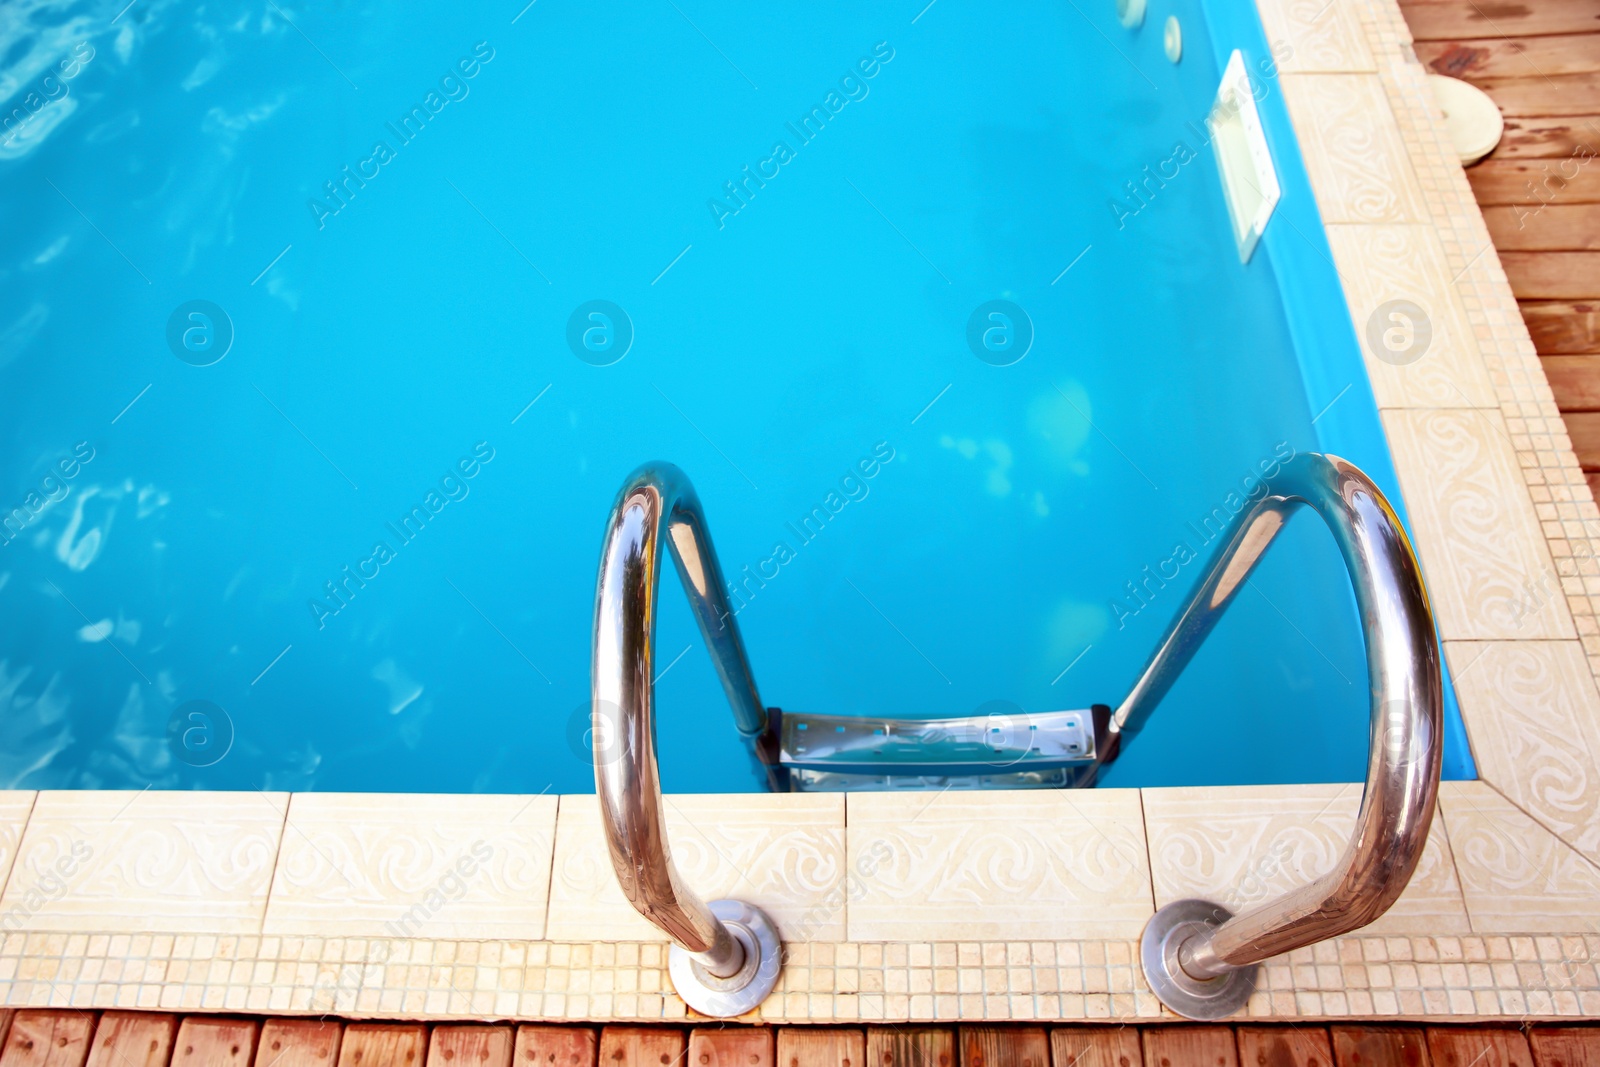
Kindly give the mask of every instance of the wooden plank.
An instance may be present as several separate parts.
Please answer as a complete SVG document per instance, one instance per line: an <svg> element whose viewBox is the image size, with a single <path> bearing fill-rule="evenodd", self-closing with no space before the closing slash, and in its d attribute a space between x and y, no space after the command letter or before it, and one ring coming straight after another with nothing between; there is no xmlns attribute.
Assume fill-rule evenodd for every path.
<svg viewBox="0 0 1600 1067"><path fill-rule="evenodd" d="M1600 30L1600 0L1411 0L1400 5L1415 40L1439 40L1583 33Z"/></svg>
<svg viewBox="0 0 1600 1067"><path fill-rule="evenodd" d="M929 1027L872 1027L867 1030L866 1045L866 1060L868 1067L956 1067L955 1034L949 1029Z"/></svg>
<svg viewBox="0 0 1600 1067"><path fill-rule="evenodd" d="M1575 204L1553 203L1548 205L1509 205L1483 207L1482 212L1493 243L1501 251L1600 251L1600 204Z"/></svg>
<svg viewBox="0 0 1600 1067"><path fill-rule="evenodd" d="M1520 307L1536 349L1540 354L1571 354L1600 353L1600 301L1591 302L1522 302Z"/></svg>
<svg viewBox="0 0 1600 1067"><path fill-rule="evenodd" d="M1555 204L1600 203L1600 158L1569 157L1558 160L1509 160L1489 159L1465 170L1475 197L1480 205L1525 205L1528 209Z"/></svg>
<svg viewBox="0 0 1600 1067"><path fill-rule="evenodd" d="M1600 1067L1600 1027L1536 1027L1529 1032L1528 1036L1535 1067Z"/></svg>
<svg viewBox="0 0 1600 1067"><path fill-rule="evenodd" d="M1520 299L1584 300L1600 294L1600 252L1504 252L1499 256L1514 293Z"/></svg>
<svg viewBox="0 0 1600 1067"><path fill-rule="evenodd" d="M1568 412L1563 414L1563 420L1580 466L1585 471L1600 471L1600 412Z"/></svg>
<svg viewBox="0 0 1600 1067"><path fill-rule="evenodd" d="M1130 1026L1085 1026L1053 1029L1050 1034L1054 1067L1142 1067L1143 1055L1138 1030Z"/></svg>
<svg viewBox="0 0 1600 1067"><path fill-rule="evenodd" d="M338 1067L421 1067L426 1053L428 1036L428 1027L421 1024L351 1024L345 1027L338 1058Z"/></svg>
<svg viewBox="0 0 1600 1067"><path fill-rule="evenodd" d="M1345 1026L1330 1027L1335 1067L1432 1067L1424 1033L1420 1027L1375 1026Z"/></svg>
<svg viewBox="0 0 1600 1067"><path fill-rule="evenodd" d="M1558 409L1565 413L1574 412L1600 411L1600 355L1541 356L1541 363L1554 395Z"/></svg>
<svg viewBox="0 0 1600 1067"><path fill-rule="evenodd" d="M592 1028L577 1026L557 1026L523 1025L517 1029L514 1058L517 1067L597 1067L598 1035Z"/></svg>
<svg viewBox="0 0 1600 1067"><path fill-rule="evenodd" d="M15 1009L0 1009L0 1052L4 1052L5 1042L10 1031L13 1018L15 1014Z"/></svg>
<svg viewBox="0 0 1600 1067"><path fill-rule="evenodd" d="M1600 71L1600 35L1581 34L1512 38L1496 37L1462 40L1418 41L1415 45L1416 54L1433 72L1470 81L1488 77L1537 77Z"/></svg>
<svg viewBox="0 0 1600 1067"><path fill-rule="evenodd" d="M341 1042L343 1026L340 1022L309 1019L269 1019L264 1024L258 1042L257 1067L335 1067Z"/></svg>
<svg viewBox="0 0 1600 1067"><path fill-rule="evenodd" d="M1586 72L1574 74L1541 76L1536 74L1512 77L1489 77L1473 79L1475 84L1489 94L1505 116L1577 116L1591 114L1600 109L1600 72Z"/></svg>
<svg viewBox="0 0 1600 1067"><path fill-rule="evenodd" d="M1050 1067L1049 1042L1044 1028L1023 1026L992 1027L980 1026L961 1026L958 1031L958 1046L960 1054L960 1067Z"/></svg>
<svg viewBox="0 0 1600 1067"><path fill-rule="evenodd" d="M440 1025L433 1028L430 1039L426 1067L511 1067L515 1034L511 1026L475 1025Z"/></svg>
<svg viewBox="0 0 1600 1067"><path fill-rule="evenodd" d="M188 1016L183 1019L179 1028L170 1067L251 1067L260 1024L257 1019L199 1016Z"/></svg>
<svg viewBox="0 0 1600 1067"><path fill-rule="evenodd" d="M776 1044L776 1058L780 1067L865 1067L865 1031L857 1029L840 1029L784 1026L778 1030Z"/></svg>
<svg viewBox="0 0 1600 1067"><path fill-rule="evenodd" d="M159 1013L109 1011L103 1014L95 1031L86 1067L168 1067L178 1026L177 1015Z"/></svg>
<svg viewBox="0 0 1600 1067"><path fill-rule="evenodd" d="M1333 1067L1331 1044L1328 1032L1322 1027L1308 1026L1257 1027L1241 1026L1235 1030L1241 1067Z"/></svg>
<svg viewBox="0 0 1600 1067"><path fill-rule="evenodd" d="M690 1031L688 1046L688 1062L691 1067L775 1067L774 1033L771 1027L698 1027Z"/></svg>
<svg viewBox="0 0 1600 1067"><path fill-rule="evenodd" d="M1234 1034L1231 1028L1224 1026L1153 1027L1142 1031L1145 1067L1239 1067Z"/></svg>
<svg viewBox="0 0 1600 1067"><path fill-rule="evenodd" d="M1427 1027L1427 1039L1433 1067L1533 1067L1532 1057L1527 1038L1519 1030L1472 1027Z"/></svg>
<svg viewBox="0 0 1600 1067"><path fill-rule="evenodd" d="M1600 115L1577 116L1521 116L1506 119L1501 141L1493 154L1494 160L1540 158L1559 158L1577 155L1600 154Z"/></svg>
<svg viewBox="0 0 1600 1067"><path fill-rule="evenodd" d="M1585 477L1593 498L1600 502L1600 472L1586 472Z"/></svg>
<svg viewBox="0 0 1600 1067"><path fill-rule="evenodd" d="M598 1061L601 1067L670 1067L681 1062L686 1056L686 1040L683 1031L675 1029L617 1026L605 1026L600 1035Z"/></svg>
<svg viewBox="0 0 1600 1067"><path fill-rule="evenodd" d="M25 1010L16 1011L0 1060L0 1067L84 1067L96 1021L94 1013L74 1010Z"/></svg>

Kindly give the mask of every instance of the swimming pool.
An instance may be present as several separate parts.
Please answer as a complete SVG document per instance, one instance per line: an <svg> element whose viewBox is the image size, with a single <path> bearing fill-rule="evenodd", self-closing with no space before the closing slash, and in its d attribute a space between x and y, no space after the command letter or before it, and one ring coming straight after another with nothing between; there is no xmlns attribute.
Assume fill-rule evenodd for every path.
<svg viewBox="0 0 1600 1067"><path fill-rule="evenodd" d="M1220 522L1262 467L1289 453L1326 449L1360 464L1400 503L1375 407L1254 14L1190 2L1153 4L1141 30L1123 30L1111 5L1025 3L998 14L958 3L808 7L806 18L665 0L604 12L554 1L360 19L282 7L208 6L203 13L143 2L31 8L4 55L14 121L0 149L7 232L0 319L6 543L0 551L0 786L586 792L589 642L599 538L615 490L638 463L660 457L685 469L704 503L766 703L831 714L961 715L994 702L1038 711L1120 700L1194 577ZM1360 780L1367 748L1363 653L1349 585L1326 530L1301 515L1140 737L1103 779L1109 786ZM660 754L668 790L758 789L685 605L669 595L659 635ZM1252 60L1284 197L1255 257L1240 265L1203 121L1232 48ZM998 306L1015 331L1002 358L968 340ZM1446 777L1472 776L1456 713L1447 707ZM1182 62L1162 55L1166 15L1183 26Z"/></svg>

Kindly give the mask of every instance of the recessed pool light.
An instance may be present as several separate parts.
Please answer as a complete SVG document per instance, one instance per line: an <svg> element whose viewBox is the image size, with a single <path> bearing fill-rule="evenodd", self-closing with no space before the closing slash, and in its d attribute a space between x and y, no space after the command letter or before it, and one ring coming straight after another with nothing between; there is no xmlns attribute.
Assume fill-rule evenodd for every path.
<svg viewBox="0 0 1600 1067"><path fill-rule="evenodd" d="M1146 0L1117 0L1116 4L1118 19L1122 26L1129 29L1136 29L1142 25L1146 11Z"/></svg>
<svg viewBox="0 0 1600 1067"><path fill-rule="evenodd" d="M1182 36L1180 24L1176 16L1169 16L1165 23L1163 37L1163 44L1166 57L1174 64L1178 63L1182 56Z"/></svg>

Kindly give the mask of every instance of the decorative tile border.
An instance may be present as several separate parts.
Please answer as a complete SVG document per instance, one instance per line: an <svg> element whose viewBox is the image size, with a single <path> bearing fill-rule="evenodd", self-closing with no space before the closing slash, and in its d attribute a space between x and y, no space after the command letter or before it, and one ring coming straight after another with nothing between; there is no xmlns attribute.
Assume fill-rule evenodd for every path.
<svg viewBox="0 0 1600 1067"><path fill-rule="evenodd" d="M695 1017L670 990L662 944L444 941L384 942L363 939L32 934L8 936L0 950L0 978L8 1005L201 1011L247 1011L442 1020L511 1018L568 1021L678 1020ZM1172 1020L1145 985L1136 962L1136 940L828 943L790 945L779 987L746 1022ZM1600 985L1595 978L1600 936L1461 936L1344 937L1267 961L1241 1019L1318 1020L1379 1016L1410 1020L1553 1019L1600 1016Z"/></svg>
<svg viewBox="0 0 1600 1067"><path fill-rule="evenodd" d="M16 870L34 872L63 855L58 840L96 842L76 881L12 881L6 901L34 891L47 907L12 906L0 920L0 1005L145 1008L441 1018L672 1019L689 1015L665 976L667 946L627 908L610 875L592 797L294 795L281 828L259 794L44 793L11 798L32 808ZM781 987L751 1018L771 1021L1169 1019L1144 984L1135 960L1138 933L1154 907L1187 894L1247 905L1321 874L1336 860L1356 816L1357 785L1067 791L1059 793L760 795L730 814L725 796L671 797L668 829L690 881L704 892L738 894L771 907L787 939ZM1257 1018L1570 1016L1600 1010L1600 870L1487 782L1447 783L1422 865L1401 902L1369 930L1266 962L1247 1014ZM215 874L200 878L201 855L230 857L239 889L217 900ZM231 813L197 838L182 810ZM1519 669L1514 646L1503 657L1496 673ZM133 907L112 903L109 892L132 893Z"/></svg>
<svg viewBox="0 0 1600 1067"><path fill-rule="evenodd" d="M1430 356L1401 369L1366 354L1482 781L1446 784L1421 868L1398 905L1370 929L1266 961L1246 1014L1254 1019L1600 1017L1600 688L1600 519L1469 188L1437 125L1425 78L1394 0L1257 0L1270 37L1293 44L1281 81L1355 321L1395 297L1421 304L1436 329ZM269 794L0 793L0 1004L606 1021L686 1018L665 976L666 946L623 902L610 871L593 797L365 797ZM1136 961L1137 931L1155 906L1190 893L1245 904L1323 873L1335 859L1355 816L1356 787L1312 786L1008 794L670 797L667 822L681 870L697 890L752 899L775 914L788 941L780 987L751 1019L783 1021L1171 1019L1145 986Z"/></svg>

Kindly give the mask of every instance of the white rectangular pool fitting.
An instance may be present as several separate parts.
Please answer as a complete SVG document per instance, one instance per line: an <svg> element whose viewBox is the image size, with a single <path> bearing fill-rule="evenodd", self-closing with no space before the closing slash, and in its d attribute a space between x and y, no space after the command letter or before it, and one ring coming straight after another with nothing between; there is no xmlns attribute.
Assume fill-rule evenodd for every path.
<svg viewBox="0 0 1600 1067"><path fill-rule="evenodd" d="M1241 52L1235 49L1229 58L1207 124L1217 159L1219 171L1241 262L1248 262L1280 198L1280 185L1265 138L1251 83Z"/></svg>

